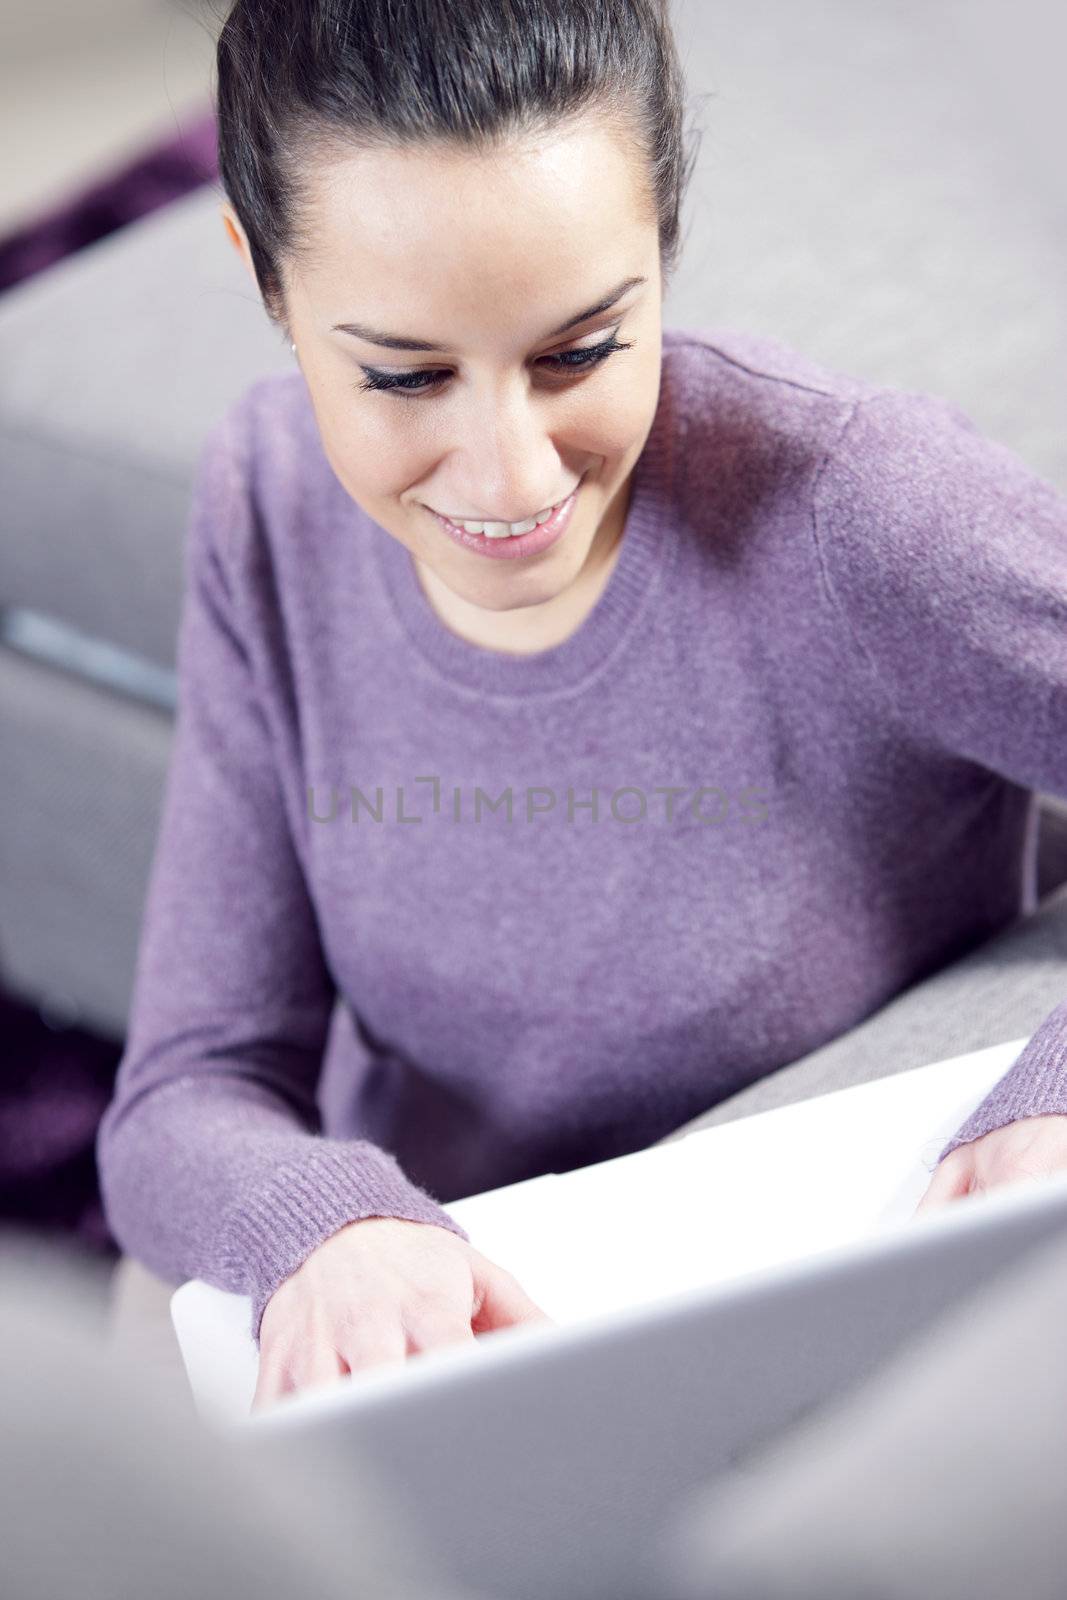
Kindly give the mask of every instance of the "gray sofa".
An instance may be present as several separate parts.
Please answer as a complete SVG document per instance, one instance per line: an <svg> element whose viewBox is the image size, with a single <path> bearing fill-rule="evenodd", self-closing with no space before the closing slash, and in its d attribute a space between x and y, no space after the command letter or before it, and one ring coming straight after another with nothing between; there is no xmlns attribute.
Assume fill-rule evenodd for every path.
<svg viewBox="0 0 1067 1600"><path fill-rule="evenodd" d="M0 586L0 983L51 1013L120 1040L125 1031L139 928L171 739L182 545L193 469L206 429L257 375L292 368L291 351L270 327L216 214L222 192L209 185L36 276L0 298L0 481L4 485ZM1040 144L1010 107L995 115L987 93L1000 2L978 9L958 36L955 8L884 8L880 15L833 0L802 8L730 0L710 11L684 2L674 7L702 144L689 198L686 252L664 310L668 325L749 327L794 343L818 359L881 381L944 393L1067 494L1061 373L1067 366L1058 170L1036 164ZM1067 797L1043 797L1037 892L1042 899L1067 878Z"/></svg>

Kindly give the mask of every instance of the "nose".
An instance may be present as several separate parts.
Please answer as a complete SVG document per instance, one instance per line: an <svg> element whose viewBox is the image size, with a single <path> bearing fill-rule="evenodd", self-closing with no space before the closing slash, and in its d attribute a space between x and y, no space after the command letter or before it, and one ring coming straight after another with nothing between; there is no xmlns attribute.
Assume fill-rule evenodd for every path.
<svg viewBox="0 0 1067 1600"><path fill-rule="evenodd" d="M433 503L446 515L464 520L480 520L518 523L539 514L570 494L578 476L561 462L560 453L546 423L546 407L519 382L473 399L469 407L458 408L442 447L438 476L441 487Z"/></svg>

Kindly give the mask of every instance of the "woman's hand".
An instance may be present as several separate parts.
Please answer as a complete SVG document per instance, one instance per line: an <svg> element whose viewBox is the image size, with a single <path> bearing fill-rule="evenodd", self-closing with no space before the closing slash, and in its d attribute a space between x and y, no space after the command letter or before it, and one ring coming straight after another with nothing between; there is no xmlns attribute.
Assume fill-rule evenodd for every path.
<svg viewBox="0 0 1067 1600"><path fill-rule="evenodd" d="M1047 1176L1067 1170L1067 1114L1047 1114L1019 1119L958 1147L941 1161L926 1192L916 1208L915 1213L976 1191L982 1191L1022 1178Z"/></svg>
<svg viewBox="0 0 1067 1600"><path fill-rule="evenodd" d="M373 1217L349 1223L318 1246L270 1297L261 1320L259 1375L251 1410L256 1411L285 1394L334 1381L345 1374L382 1364L403 1362L408 1355L449 1344L473 1344L476 1334L517 1324L554 1321L529 1298L514 1277L446 1228L404 1219Z"/></svg>

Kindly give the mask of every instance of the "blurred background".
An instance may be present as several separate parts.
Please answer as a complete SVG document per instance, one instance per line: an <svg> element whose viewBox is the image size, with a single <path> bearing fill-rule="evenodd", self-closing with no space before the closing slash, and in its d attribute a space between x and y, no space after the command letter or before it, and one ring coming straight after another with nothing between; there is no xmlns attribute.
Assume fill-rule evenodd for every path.
<svg viewBox="0 0 1067 1600"><path fill-rule="evenodd" d="M9 157L0 170L0 228L8 230L35 216L42 203L93 177L110 164L141 153L147 139L172 133L176 114L186 107L202 108L213 59L215 22L206 0L45 0L28 7L6 0L2 9L2 53L0 57L0 123Z"/></svg>
<svg viewBox="0 0 1067 1600"><path fill-rule="evenodd" d="M205 431L258 375L292 368L222 231L212 108L214 42L226 0L3 0L0 21L0 381L0 1149L0 1218L69 1239L104 1261L115 1255L97 1193L92 1141L121 1055L143 904L170 746L182 549L193 470ZM1067 493L1067 191L1062 84L1067 8L1036 0L675 0L673 16L690 87L690 130L700 149L686 208L686 249L664 311L669 325L761 331L851 374L949 396L986 432ZM1067 880L1067 806L1044 796L1040 845L1022 898L1030 908Z"/></svg>

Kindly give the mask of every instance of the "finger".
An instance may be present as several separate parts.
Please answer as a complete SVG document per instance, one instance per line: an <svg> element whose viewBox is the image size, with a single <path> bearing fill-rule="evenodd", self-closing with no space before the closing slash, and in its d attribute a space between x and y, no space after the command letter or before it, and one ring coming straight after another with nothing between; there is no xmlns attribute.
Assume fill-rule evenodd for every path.
<svg viewBox="0 0 1067 1600"><path fill-rule="evenodd" d="M476 1345L476 1340L469 1317L441 1311L426 1311L405 1318L409 1353L417 1353L451 1345Z"/></svg>
<svg viewBox="0 0 1067 1600"><path fill-rule="evenodd" d="M553 1319L529 1297L515 1278L505 1270L484 1259L482 1267L475 1269L476 1298L474 1313L471 1320L474 1331L478 1333L514 1325L554 1323Z"/></svg>
<svg viewBox="0 0 1067 1600"><path fill-rule="evenodd" d="M256 1412L265 1408L290 1391L290 1381L283 1361L270 1352L265 1354L261 1351L257 1380L250 1411Z"/></svg>
<svg viewBox="0 0 1067 1600"><path fill-rule="evenodd" d="M969 1153L961 1154L965 1147L960 1147L939 1164L927 1189L916 1208L916 1213L959 1198L970 1192L973 1179L973 1161Z"/></svg>
<svg viewBox="0 0 1067 1600"><path fill-rule="evenodd" d="M403 1329L397 1320L385 1324L352 1326L342 1330L338 1340L339 1351L353 1374L374 1367L404 1362L407 1354L407 1340Z"/></svg>
<svg viewBox="0 0 1067 1600"><path fill-rule="evenodd" d="M319 1338L305 1341L300 1347L292 1365L291 1375L293 1389L300 1390L324 1386L335 1382L348 1372L347 1363L330 1341Z"/></svg>

